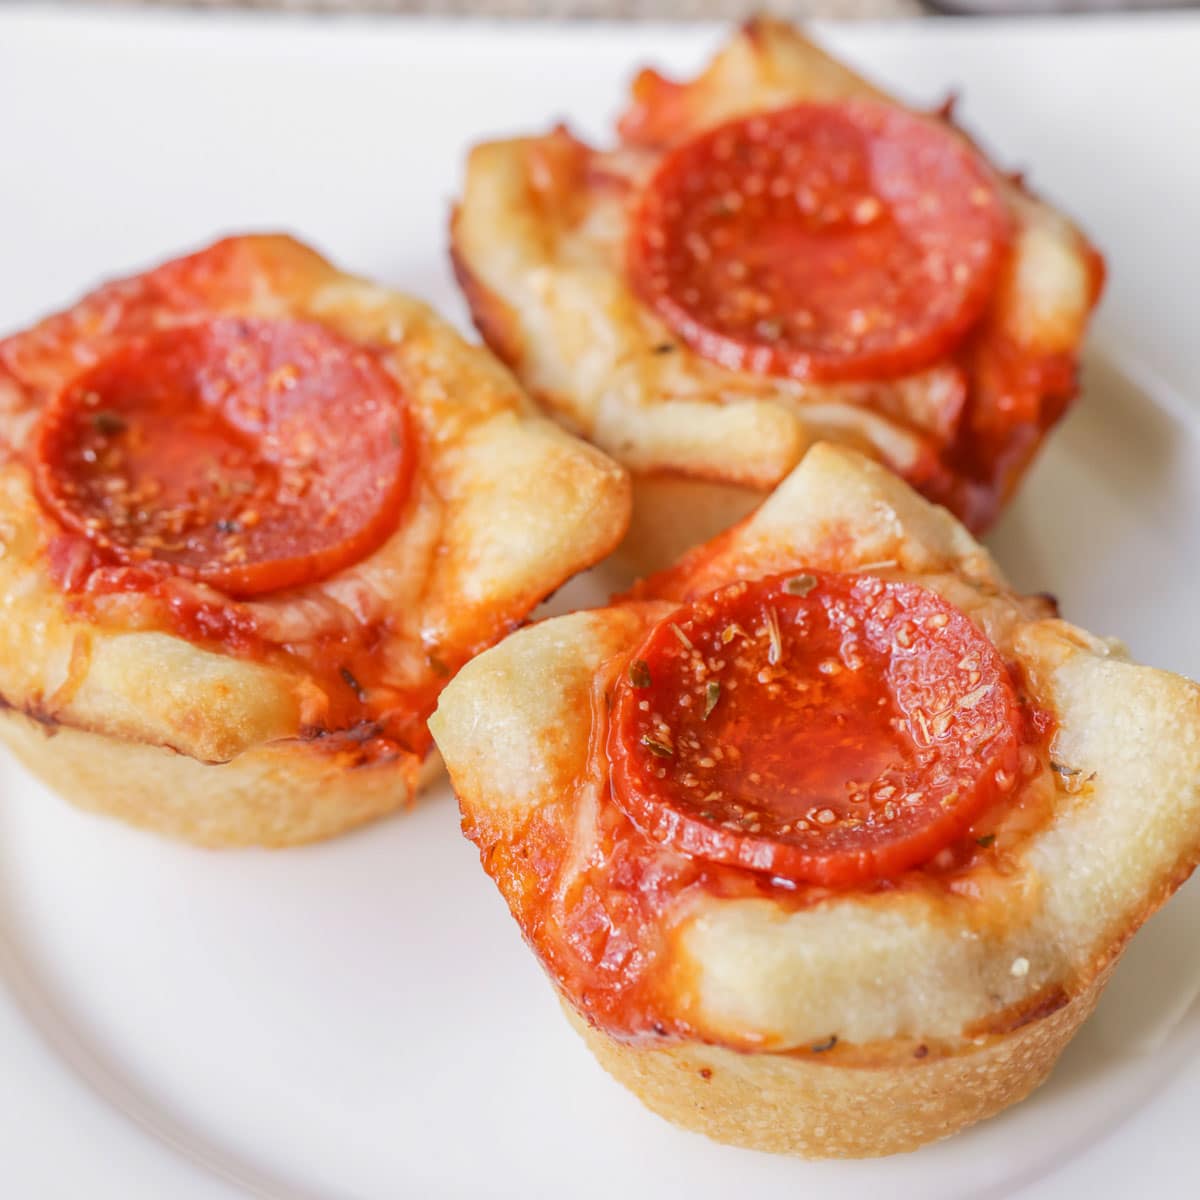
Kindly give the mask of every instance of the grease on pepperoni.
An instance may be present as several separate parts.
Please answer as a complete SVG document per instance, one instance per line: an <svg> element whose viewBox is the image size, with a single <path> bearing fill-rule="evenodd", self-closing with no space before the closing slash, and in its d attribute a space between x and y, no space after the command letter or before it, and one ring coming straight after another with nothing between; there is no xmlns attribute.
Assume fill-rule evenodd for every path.
<svg viewBox="0 0 1200 1200"><path fill-rule="evenodd" d="M888 377L918 370L953 349L983 311L996 281L1009 231L1008 213L989 169L963 140L937 121L880 103L856 101L837 104L805 104L737 120L704 133L667 155L647 185L635 216L628 252L630 279L641 296L696 352L731 369L815 380L843 380Z"/></svg>
<svg viewBox="0 0 1200 1200"><path fill-rule="evenodd" d="M977 626L937 594L914 584L815 571L728 586L690 604L654 629L635 654L641 687L627 676L617 683L609 743L614 800L646 836L692 856L804 884L851 885L886 879L928 860L963 835L982 810L1013 790L1020 771L1023 717L1006 665Z"/></svg>
<svg viewBox="0 0 1200 1200"><path fill-rule="evenodd" d="M372 552L392 530L409 487L414 456L407 413L393 381L370 353L313 322L218 317L131 340L67 385L48 405L39 423L34 467L41 498L61 522L122 563L158 563L234 595L248 596L316 581Z"/></svg>

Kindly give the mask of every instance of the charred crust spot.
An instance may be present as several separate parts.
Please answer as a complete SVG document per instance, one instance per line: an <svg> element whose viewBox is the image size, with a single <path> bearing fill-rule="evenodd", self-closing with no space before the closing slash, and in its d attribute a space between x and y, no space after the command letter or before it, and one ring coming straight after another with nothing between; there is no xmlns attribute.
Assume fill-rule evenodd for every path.
<svg viewBox="0 0 1200 1200"><path fill-rule="evenodd" d="M916 1047L913 1052L913 1057L919 1060L928 1056L929 1052L928 1045L922 1044Z"/></svg>
<svg viewBox="0 0 1200 1200"><path fill-rule="evenodd" d="M47 736L51 737L57 734L62 725L58 718L45 709L40 703L30 702L23 704L15 703L0 693L0 713L11 712L25 717L42 727Z"/></svg>
<svg viewBox="0 0 1200 1200"><path fill-rule="evenodd" d="M297 740L312 745L315 751L335 757L339 766L349 770L374 767L408 758L420 760L423 756L422 751L405 742L403 738L390 735L383 724L375 721L364 720L344 729L331 729L321 726L309 726L301 730Z"/></svg>
<svg viewBox="0 0 1200 1200"><path fill-rule="evenodd" d="M1040 592L1035 594L1036 598L1044 602L1051 615L1057 618L1060 614L1059 600L1055 594L1048 592Z"/></svg>
<svg viewBox="0 0 1200 1200"><path fill-rule="evenodd" d="M1019 1017L1011 1027L1012 1031L1026 1025L1049 1016L1066 1006L1070 998L1062 987L1051 989L1045 993L1029 1008L1023 1013Z"/></svg>
<svg viewBox="0 0 1200 1200"><path fill-rule="evenodd" d="M957 91L951 90L937 107L932 110L931 116L941 120L950 125L955 126L955 110L959 101L959 95Z"/></svg>
<svg viewBox="0 0 1200 1200"><path fill-rule="evenodd" d="M384 735L384 727L380 723L372 721L363 721L345 729L335 730L322 726L306 726L299 732L299 739L305 741L323 741L333 739L357 744L361 744Z"/></svg>
<svg viewBox="0 0 1200 1200"><path fill-rule="evenodd" d="M770 18L759 15L754 15L745 20L741 27L741 34L748 40L757 45L765 43L768 39L772 23Z"/></svg>
<svg viewBox="0 0 1200 1200"><path fill-rule="evenodd" d="M55 736L61 727L61 722L55 717L43 710L35 707L24 709L25 715L42 727L48 736Z"/></svg>
<svg viewBox="0 0 1200 1200"><path fill-rule="evenodd" d="M1050 1016L1067 1005L1071 998L1061 985L1051 985L988 1019L964 1029L966 1036L992 1035L1005 1035Z"/></svg>

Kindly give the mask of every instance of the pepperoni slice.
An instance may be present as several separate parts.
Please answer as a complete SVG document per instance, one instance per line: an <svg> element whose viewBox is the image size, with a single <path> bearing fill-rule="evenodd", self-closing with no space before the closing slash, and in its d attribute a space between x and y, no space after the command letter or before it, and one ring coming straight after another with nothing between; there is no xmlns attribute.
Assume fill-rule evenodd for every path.
<svg viewBox="0 0 1200 1200"><path fill-rule="evenodd" d="M667 155L643 192L628 248L630 280L640 295L696 352L731 369L811 380L849 380L893 376L923 368L953 348L984 309L997 276L1010 227L1007 212L989 168L962 139L934 120L874 102L858 101L827 105L807 104L741 119L706 132Z"/></svg>
<svg viewBox="0 0 1200 1200"><path fill-rule="evenodd" d="M391 378L368 352L314 323L286 320L220 318L133 340L71 382L45 409L34 450L36 478L42 500L64 524L128 564L154 560L233 595L247 596L312 582L354 562L378 546L394 526L411 479L412 457L408 416Z"/></svg>
<svg viewBox="0 0 1200 1200"><path fill-rule="evenodd" d="M877 881L929 860L963 833L984 808L1014 786L1024 724L1009 674L995 648L967 617L934 592L915 585L870 577L806 572L733 584L687 606L652 631L616 688L609 745L614 800L645 835L687 854L789 880L835 886Z"/></svg>

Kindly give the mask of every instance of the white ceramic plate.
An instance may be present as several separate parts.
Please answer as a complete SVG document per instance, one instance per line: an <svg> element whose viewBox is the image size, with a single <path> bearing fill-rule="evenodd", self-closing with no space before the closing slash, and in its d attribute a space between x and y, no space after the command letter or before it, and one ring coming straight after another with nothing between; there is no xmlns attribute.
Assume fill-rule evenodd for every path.
<svg viewBox="0 0 1200 1200"><path fill-rule="evenodd" d="M566 1028L538 969L463 839L445 785L411 814L329 845L285 853L204 854L74 812L0 758L0 1192L17 1197L303 1198L789 1195L957 1200L967 1196L1186 1195L1200 1085L1200 1012L1191 1006L1199 961L1200 889L1189 887L1135 941L1097 1014L1034 1099L974 1131L900 1160L809 1165L718 1147L662 1124L608 1079ZM343 265L424 295L461 320L443 249L447 210L468 141L565 117L600 136L634 66L650 58L683 69L699 63L721 31L640 26L541 27L155 17L8 8L0 18L0 331L18 327L97 282L237 229L284 227L312 240ZM1200 677L1200 437L1185 395L1200 391L1193 220L1200 205L1200 24L1192 18L1023 24L945 22L826 31L835 47L914 97L934 101L951 85L964 89L963 115L999 154L1079 215L1109 255L1113 279L1088 365L1086 398L1051 444L992 543L1018 584L1056 592L1075 621L1125 638L1144 660ZM569 589L576 604L600 598L597 580Z"/></svg>

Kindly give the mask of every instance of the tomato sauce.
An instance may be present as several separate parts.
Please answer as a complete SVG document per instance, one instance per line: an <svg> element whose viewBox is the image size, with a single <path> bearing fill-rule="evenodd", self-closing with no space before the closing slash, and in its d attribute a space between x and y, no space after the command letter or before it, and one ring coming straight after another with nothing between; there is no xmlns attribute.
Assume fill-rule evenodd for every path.
<svg viewBox="0 0 1200 1200"><path fill-rule="evenodd" d="M1055 729L1052 717L1030 700L1020 675L1005 663L992 683L1005 701L996 708L1001 742L1015 741L1014 778L1008 789L987 788L973 797L976 806L966 827L946 829L924 860L901 869L882 861L876 874L838 883L804 882L732 862L719 841L682 849L670 839L645 832L629 817L612 762L612 747L623 739L621 696L641 697L655 688L655 660L645 652L662 632L680 647L679 662L687 654L670 624L693 636L678 612L665 622L648 626L640 648L608 664L596 677L592 706L592 745L574 792L538 810L519 829L496 825L480 814L466 819L463 831L479 846L482 864L499 885L526 937L566 998L592 1022L618 1039L639 1043L709 1038L688 1006L694 984L675 945L680 925L697 904L712 898L768 900L783 912L793 912L848 894L925 893L954 904L978 902L982 891L1012 893L1012 905L1022 902L1024 882L1019 853L1030 833L1043 825L1052 811L1056 787L1047 754ZM677 795L663 776L651 778L673 804ZM849 764L826 755L817 772ZM707 718L712 720L741 683L719 699ZM948 730L951 759L965 738ZM947 649L963 632L948 622ZM927 619L946 610L935 600L924 614ZM814 729L815 759L820 759L822 731ZM751 722L742 750L754 754ZM668 761L649 753L652 773ZM698 702L708 691L706 686L691 692ZM761 746L770 755L774 743L764 737ZM800 569L787 579L817 575ZM796 780L784 778L785 796Z"/></svg>

